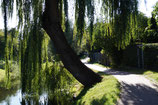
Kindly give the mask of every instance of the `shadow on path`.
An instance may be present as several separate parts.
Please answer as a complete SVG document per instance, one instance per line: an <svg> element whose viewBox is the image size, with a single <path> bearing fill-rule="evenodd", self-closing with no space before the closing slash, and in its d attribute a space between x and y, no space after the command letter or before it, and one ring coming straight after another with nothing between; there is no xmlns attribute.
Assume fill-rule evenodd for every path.
<svg viewBox="0 0 158 105"><path fill-rule="evenodd" d="M153 84L147 79L143 76L142 75L134 74L128 72L118 71L104 67L98 66L99 65L89 64L85 64L90 68L99 71L99 74L103 75L103 73L107 74L112 75L117 78L121 85L122 91L121 89L120 99L116 105L158 105L158 87Z"/></svg>
<svg viewBox="0 0 158 105"><path fill-rule="evenodd" d="M132 74L127 72L117 71L112 69L108 69L104 71L104 73L112 75L129 75Z"/></svg>
<svg viewBox="0 0 158 105"><path fill-rule="evenodd" d="M117 104L118 105L158 105L158 92L154 89L145 85L141 84L135 84L137 85L130 84L130 85L123 82L121 82L122 90L121 97Z"/></svg>

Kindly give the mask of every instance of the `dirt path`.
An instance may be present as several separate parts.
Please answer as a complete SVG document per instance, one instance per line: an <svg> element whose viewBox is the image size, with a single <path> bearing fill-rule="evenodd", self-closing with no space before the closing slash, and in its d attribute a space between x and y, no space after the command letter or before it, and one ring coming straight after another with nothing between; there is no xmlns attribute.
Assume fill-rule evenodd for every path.
<svg viewBox="0 0 158 105"><path fill-rule="evenodd" d="M107 68L92 64L84 64L87 66L92 69L99 70L97 71L105 72L107 74L113 75L114 77L118 79L118 80L121 84L121 88L122 90L121 94L120 99L117 104L118 105L158 105L158 87L153 84L147 79L144 76L140 75L132 74L125 72L117 71L109 69L107 69Z"/></svg>

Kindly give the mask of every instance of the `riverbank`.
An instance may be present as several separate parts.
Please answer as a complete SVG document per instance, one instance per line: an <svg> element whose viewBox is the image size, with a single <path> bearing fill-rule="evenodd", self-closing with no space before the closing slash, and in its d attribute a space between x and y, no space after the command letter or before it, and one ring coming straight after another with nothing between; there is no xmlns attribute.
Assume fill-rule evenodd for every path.
<svg viewBox="0 0 158 105"><path fill-rule="evenodd" d="M100 73L98 72L103 78L102 82L98 83L92 87L90 88L84 88L79 94L76 99L76 100L75 104L72 105L112 105L116 104L117 100L119 99L120 89L120 85L118 81L112 76L104 74L105 73Z"/></svg>
<svg viewBox="0 0 158 105"><path fill-rule="evenodd" d="M6 83L5 70L4 69L0 69L0 102L4 100L9 96L12 94L15 94L19 87L20 83L20 79L18 73L19 75L18 71L14 71L10 73L10 79L11 77L9 84L11 85L7 86L6 87Z"/></svg>

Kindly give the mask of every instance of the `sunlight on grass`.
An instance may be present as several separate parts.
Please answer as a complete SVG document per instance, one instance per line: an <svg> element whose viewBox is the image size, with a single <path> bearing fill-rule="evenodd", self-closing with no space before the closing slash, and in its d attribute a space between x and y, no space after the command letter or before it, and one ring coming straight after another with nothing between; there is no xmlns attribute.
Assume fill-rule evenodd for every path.
<svg viewBox="0 0 158 105"><path fill-rule="evenodd" d="M103 79L102 82L98 83L91 88L89 89L84 89L80 92L85 94L82 94L82 96L78 95L79 99L77 99L77 102L73 105L112 105L116 104L116 102L119 97L120 91L120 87L119 87L120 85L118 81L112 76L107 75L103 75Z"/></svg>
<svg viewBox="0 0 158 105"><path fill-rule="evenodd" d="M0 69L0 81L2 81L5 77L5 70Z"/></svg>
<svg viewBox="0 0 158 105"><path fill-rule="evenodd" d="M144 75L151 79L154 79L158 84L158 72L149 71L146 71L145 73L144 71Z"/></svg>

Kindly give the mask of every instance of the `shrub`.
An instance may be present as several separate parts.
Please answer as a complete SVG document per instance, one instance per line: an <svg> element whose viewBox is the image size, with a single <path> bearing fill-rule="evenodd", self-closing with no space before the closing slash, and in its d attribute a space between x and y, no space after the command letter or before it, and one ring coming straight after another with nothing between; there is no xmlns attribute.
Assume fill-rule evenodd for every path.
<svg viewBox="0 0 158 105"><path fill-rule="evenodd" d="M145 44L143 50L144 48L144 65L145 69L151 69L156 70L158 67L158 43L156 44Z"/></svg>

